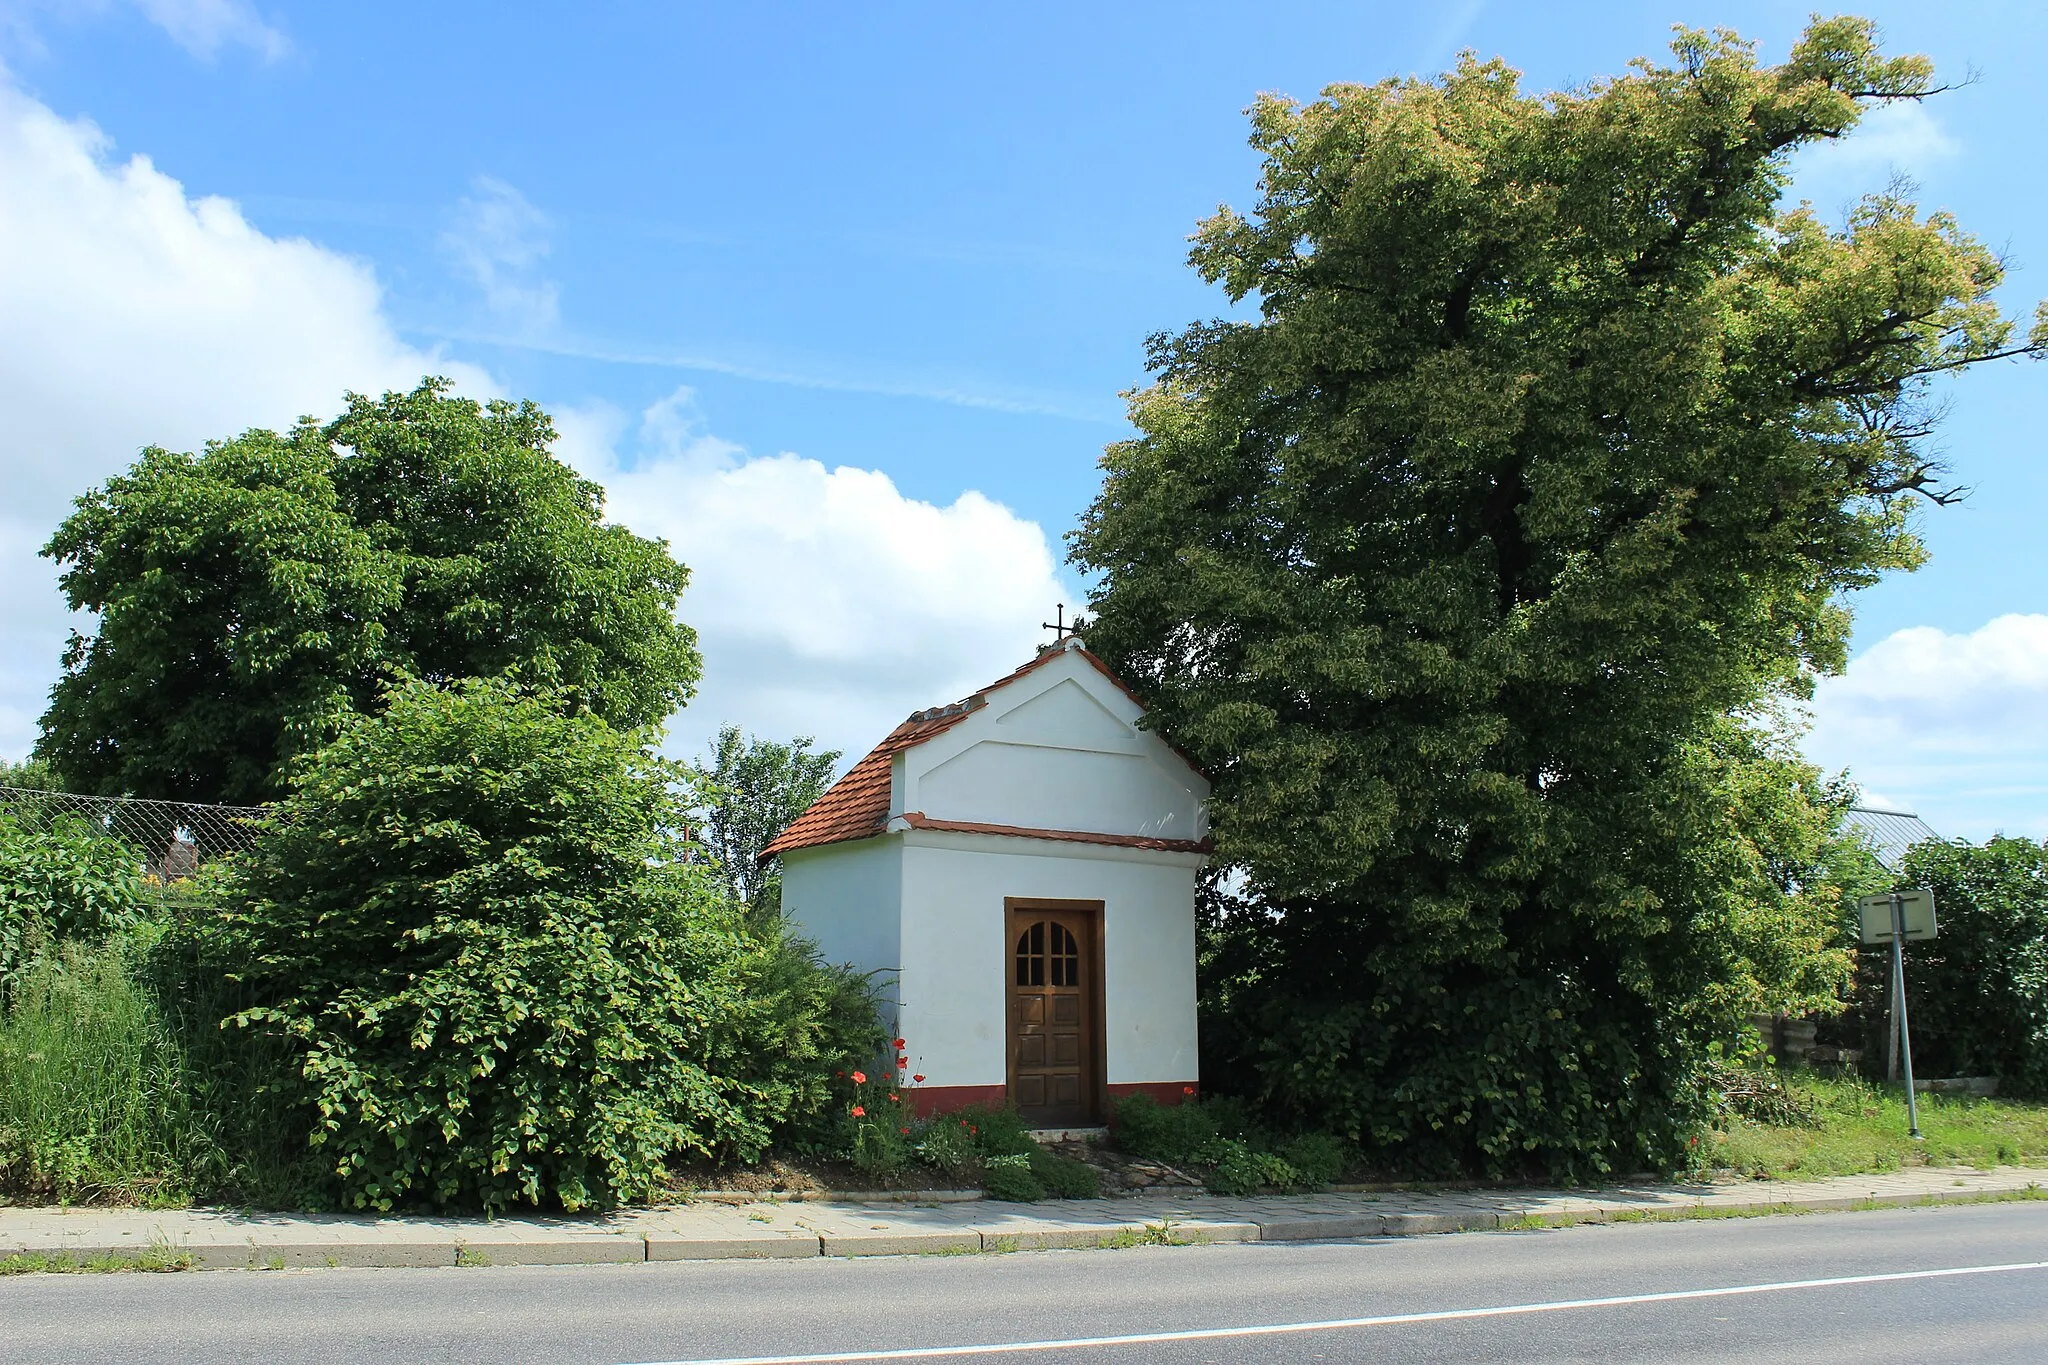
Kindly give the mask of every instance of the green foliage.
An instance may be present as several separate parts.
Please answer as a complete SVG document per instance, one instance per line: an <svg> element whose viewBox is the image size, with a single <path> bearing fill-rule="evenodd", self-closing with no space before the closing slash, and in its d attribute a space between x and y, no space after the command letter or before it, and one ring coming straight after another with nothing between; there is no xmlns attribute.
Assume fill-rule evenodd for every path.
<svg viewBox="0 0 2048 1365"><path fill-rule="evenodd" d="M1295 1183L1307 1187L1322 1187L1334 1183L1343 1171L1346 1163L1346 1150L1341 1140L1325 1133L1307 1133L1296 1137L1282 1146L1278 1155L1295 1173Z"/></svg>
<svg viewBox="0 0 2048 1365"><path fill-rule="evenodd" d="M1218 1125L1204 1106L1190 1102L1168 1107L1160 1104L1151 1096L1139 1092L1122 1098L1114 1109L1112 1131L1119 1148L1132 1155L1180 1165L1203 1160L1203 1155L1219 1137Z"/></svg>
<svg viewBox="0 0 2048 1365"><path fill-rule="evenodd" d="M17 978L0 1015L0 1195L42 1202L176 1203L216 1187L223 1156L186 1084L183 1051L152 997L130 974L126 953L135 945L117 942L97 946L68 942L44 954Z"/></svg>
<svg viewBox="0 0 2048 1365"><path fill-rule="evenodd" d="M0 759L0 787L40 791L62 791L61 780L46 760L32 757L19 762Z"/></svg>
<svg viewBox="0 0 2048 1365"><path fill-rule="evenodd" d="M1375 1165L1417 1173L1580 1176L1678 1164L1705 1111L1694 1069L1757 1008L1829 1009L1846 964L1833 947L1843 887L1828 881L1837 797L1772 734L1766 713L1846 658L1845 593L1923 557L1907 523L1912 495L1945 496L1928 435L1935 380L1994 356L2037 352L1996 309L2000 260L1943 214L1924 215L1895 192L1867 198L1838 229L1778 203L1797 149L1848 135L1866 107L1931 91L1926 60L1882 56L1866 22L1817 20L1777 68L1730 34L1679 33L1673 62L1550 96L1527 96L1505 64L1467 60L1441 79L1333 86L1310 105L1265 96L1251 111L1262 198L1248 215L1225 209L1201 227L1192 263L1256 314L1154 339L1159 381L1132 400L1138 437L1106 452L1104 488L1073 539L1076 567L1099 577L1090 641L1149 702L1149 719L1215 778L1211 813L1221 861L1245 875L1246 903L1213 914L1204 956L1205 1060L1281 1127L1338 1133Z"/></svg>
<svg viewBox="0 0 2048 1365"><path fill-rule="evenodd" d="M255 805L279 793L283 761L328 733L340 712L371 707L392 670L436 681L517 670L531 682L556 685L624 729L660 722L691 692L700 668L693 633L672 615L688 575L662 545L602 521L602 490L549 455L553 426L535 405L449 398L446 380L428 380L410 393L349 397L347 409L325 427L306 420L286 435L255 429L191 455L150 448L128 471L84 495L43 551L64 567L60 581L71 608L98 616L95 634L72 637L37 748L73 790Z"/></svg>
<svg viewBox="0 0 2048 1365"><path fill-rule="evenodd" d="M229 977L241 965L217 921L216 900L208 898L204 912L141 933L127 961L132 979L144 990L181 1055L180 1104L205 1135L212 1155L190 1182L192 1199L271 1209L324 1209L335 1203L333 1186L318 1152L309 1145L309 1122L299 1095L299 1053L289 1040L273 1031L233 1027L228 1021L257 1002L246 984Z"/></svg>
<svg viewBox="0 0 2048 1365"><path fill-rule="evenodd" d="M1004 1156L1028 1156L1039 1149L1021 1115L1013 1108L994 1108L976 1105L952 1111L953 1116L966 1121L975 1138L977 1149L986 1159Z"/></svg>
<svg viewBox="0 0 2048 1365"><path fill-rule="evenodd" d="M1215 1141L1206 1154L1211 1170L1206 1183L1211 1192L1228 1196L1242 1196L1263 1189L1289 1189L1300 1183L1300 1175L1290 1163L1276 1154L1256 1150L1236 1139L1223 1138Z"/></svg>
<svg viewBox="0 0 2048 1365"><path fill-rule="evenodd" d="M1206 1185L1218 1194L1240 1195L1263 1189L1295 1190L1321 1187L1334 1181L1345 1165L1346 1144L1327 1133L1304 1132L1278 1143L1252 1119L1239 1097L1225 1096L1163 1107L1149 1095L1135 1094L1120 1100L1114 1113L1113 1134L1120 1149L1132 1155L1159 1160L1178 1167L1207 1170Z"/></svg>
<svg viewBox="0 0 2048 1365"><path fill-rule="evenodd" d="M98 940L139 920L154 901L138 861L127 847L73 815L32 826L12 815L0 814L0 1004L4 1002L10 978L28 964L35 944L65 939Z"/></svg>
<svg viewBox="0 0 2048 1365"><path fill-rule="evenodd" d="M1013 1202L1034 1202L1047 1196L1045 1188L1033 1173L1031 1156L1026 1153L1012 1153L989 1157L985 1162L983 1182L986 1195L992 1199Z"/></svg>
<svg viewBox="0 0 2048 1365"><path fill-rule="evenodd" d="M779 909L779 878L757 858L766 845L817 799L829 785L840 751L810 752L811 737L799 737L786 744L743 735L737 726L726 726L718 734L711 764L695 766L701 785L709 798L701 812L703 838L715 859L731 895L738 901L763 912Z"/></svg>
<svg viewBox="0 0 2048 1365"><path fill-rule="evenodd" d="M975 1172L979 1161L979 1149L972 1121L955 1112L932 1117L915 1135L915 1152L920 1161L949 1177L962 1178Z"/></svg>
<svg viewBox="0 0 2048 1365"><path fill-rule="evenodd" d="M1940 934L1934 941L1910 944L1906 952L1908 1001L1916 1072L1921 1076L1996 1075L2005 1093L2048 1098L2048 844L2001 835L1980 846L1961 841L1927 841L1908 851L1901 869L1901 885L1930 885L1935 895ZM1881 1063L1890 992L1890 950L1864 949L1860 955L1859 1002L1867 1033L1865 1057Z"/></svg>
<svg viewBox="0 0 2048 1365"><path fill-rule="evenodd" d="M849 1073L853 1091L844 1106L846 1133L842 1146L855 1168L870 1176L889 1175L905 1166L917 1150L910 1109L892 1075L877 1068L872 1070L856 1068Z"/></svg>
<svg viewBox="0 0 2048 1365"><path fill-rule="evenodd" d="M955 1179L978 1179L991 1198L1027 1202L1049 1196L1074 1199L1100 1197L1100 1173L1088 1163L1040 1148L1016 1110L971 1106L937 1115L912 1126L913 1145L919 1160Z"/></svg>
<svg viewBox="0 0 2048 1365"><path fill-rule="evenodd" d="M1100 1197L1100 1172L1084 1161L1040 1149L1026 1155L1031 1176L1050 1197L1066 1199L1090 1199Z"/></svg>
<svg viewBox="0 0 2048 1365"><path fill-rule="evenodd" d="M789 947L751 933L702 869L679 862L684 807L668 785L679 773L559 694L532 694L504 680L471 680L440 688L412 680L391 688L378 715L349 718L333 740L300 765L277 820L242 867L236 895L218 927L224 953L254 1002L235 1022L278 1037L297 1057L298 1097L345 1204L386 1209L402 1203L593 1206L644 1196L670 1156L755 1160L780 1125L825 1109L835 1048L861 1026L829 1015L850 998L845 978L811 987Z"/></svg>

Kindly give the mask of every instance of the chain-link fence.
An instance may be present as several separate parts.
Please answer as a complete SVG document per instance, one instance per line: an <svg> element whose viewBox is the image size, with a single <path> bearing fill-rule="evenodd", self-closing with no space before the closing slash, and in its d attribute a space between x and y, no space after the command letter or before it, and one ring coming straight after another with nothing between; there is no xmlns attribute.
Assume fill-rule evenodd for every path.
<svg viewBox="0 0 2048 1365"><path fill-rule="evenodd" d="M214 805L131 798L112 798L0 786L0 818L9 818L28 831L48 831L64 826L78 827L122 844L152 881L165 889L193 881L208 862L252 847L260 823L272 814L270 808Z"/></svg>

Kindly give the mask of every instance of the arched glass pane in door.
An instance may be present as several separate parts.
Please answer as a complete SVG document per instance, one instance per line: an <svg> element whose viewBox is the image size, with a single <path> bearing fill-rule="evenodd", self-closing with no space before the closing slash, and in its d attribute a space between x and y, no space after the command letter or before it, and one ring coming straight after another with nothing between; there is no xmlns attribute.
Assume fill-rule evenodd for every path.
<svg viewBox="0 0 2048 1365"><path fill-rule="evenodd" d="M1044 921L1032 923L1019 937L1016 948L1016 984L1020 986L1043 986L1049 983L1057 987L1078 987L1081 983L1079 943L1073 933L1060 924Z"/></svg>

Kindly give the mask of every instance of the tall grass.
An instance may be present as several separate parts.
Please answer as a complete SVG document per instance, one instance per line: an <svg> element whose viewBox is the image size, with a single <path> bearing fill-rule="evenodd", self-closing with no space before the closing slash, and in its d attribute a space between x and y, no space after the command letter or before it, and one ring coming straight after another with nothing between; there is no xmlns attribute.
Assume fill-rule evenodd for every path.
<svg viewBox="0 0 2048 1365"><path fill-rule="evenodd" d="M228 1009L176 941L167 944L155 925L96 944L66 942L47 948L9 983L0 1004L0 1200L169 1206L205 1199L279 1207L316 1203L317 1180L306 1145L304 1120L285 1109L266 1082L276 1062L259 1041L232 1036L217 1026Z"/></svg>
<svg viewBox="0 0 2048 1365"><path fill-rule="evenodd" d="M130 974L123 940L92 946L65 942L41 954L11 981L0 1027L0 1188L16 1197L122 1203L169 1203L187 1201L220 1159L191 1103L181 1051L149 994Z"/></svg>

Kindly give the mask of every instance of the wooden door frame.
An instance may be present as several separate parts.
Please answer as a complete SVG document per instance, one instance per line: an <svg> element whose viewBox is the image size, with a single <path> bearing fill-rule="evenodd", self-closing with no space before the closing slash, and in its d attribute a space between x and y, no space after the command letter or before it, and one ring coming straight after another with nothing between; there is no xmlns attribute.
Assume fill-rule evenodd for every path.
<svg viewBox="0 0 2048 1365"><path fill-rule="evenodd" d="M1016 1090L1017 1027L1015 1001L1016 923L1019 915L1051 911L1081 915L1088 927L1086 936L1088 968L1083 994L1091 1021L1088 1087L1092 1124L1107 1122L1107 1023L1105 1009L1105 901L1005 896L1003 923L1003 1008L1005 1016L1005 1097L1014 1105Z"/></svg>

